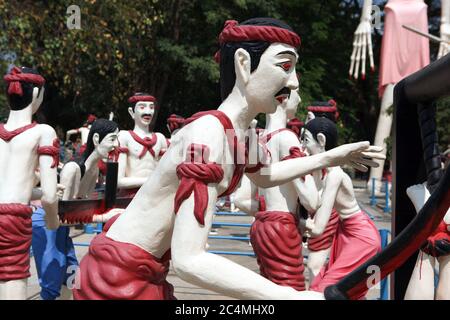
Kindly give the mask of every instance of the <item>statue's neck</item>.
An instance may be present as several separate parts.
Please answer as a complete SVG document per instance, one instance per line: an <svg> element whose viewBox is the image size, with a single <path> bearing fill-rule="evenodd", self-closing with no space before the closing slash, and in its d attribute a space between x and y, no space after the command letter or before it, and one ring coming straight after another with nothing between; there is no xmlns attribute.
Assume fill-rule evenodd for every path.
<svg viewBox="0 0 450 320"><path fill-rule="evenodd" d="M6 127L9 129L14 129L30 124L32 121L32 109L30 104L29 106L21 110L12 110L10 111L8 119L6 123Z"/></svg>
<svg viewBox="0 0 450 320"><path fill-rule="evenodd" d="M248 103L246 98L242 91L236 85L230 94L222 103L219 107L218 110L224 113L231 121L239 139L243 138L249 127L251 122L256 116L258 112L253 109Z"/></svg>
<svg viewBox="0 0 450 320"><path fill-rule="evenodd" d="M144 125L141 123L135 123L134 129L133 130L137 135L142 136L147 136L151 134L151 132L148 125Z"/></svg>
<svg viewBox="0 0 450 320"><path fill-rule="evenodd" d="M272 114L267 114L266 117L266 130L267 132L271 132L284 128L286 128L287 118L286 112L284 111L282 107L279 106L276 112Z"/></svg>

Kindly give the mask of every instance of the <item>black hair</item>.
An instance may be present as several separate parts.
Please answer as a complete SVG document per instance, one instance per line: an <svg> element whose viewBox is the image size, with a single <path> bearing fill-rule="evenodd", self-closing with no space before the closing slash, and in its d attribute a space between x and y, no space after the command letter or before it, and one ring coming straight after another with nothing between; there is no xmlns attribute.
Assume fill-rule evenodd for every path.
<svg viewBox="0 0 450 320"><path fill-rule="evenodd" d="M27 107L32 102L33 94L33 90L35 86L39 88L38 95L42 87L35 84L22 81L20 82L22 89L23 95L21 96L14 94L9 94L8 91L9 83L6 87L6 94L10 109L16 111L21 110ZM39 75L37 71L33 69L25 67L21 68L22 73L34 74Z"/></svg>
<svg viewBox="0 0 450 320"><path fill-rule="evenodd" d="M154 125L155 127L157 117L159 112L159 107L155 98L154 105L154 115L153 115L151 123L150 122L149 127L150 131L153 131ZM150 94L145 92L137 92L132 96L150 96ZM138 102L133 102L135 103L129 103L129 105L132 109L134 113L135 111L135 107Z"/></svg>
<svg viewBox="0 0 450 320"><path fill-rule="evenodd" d="M82 175L83 177L85 170L85 162L94 150L95 148L93 141L93 137L95 133L99 134L99 143L109 134L114 132L118 129L118 125L113 121L108 120L100 118L93 122L89 132L88 139L86 144L86 148L82 155L80 160L77 162L80 167Z"/></svg>
<svg viewBox="0 0 450 320"><path fill-rule="evenodd" d="M316 141L318 141L316 136L320 133L324 134L326 138L326 142L325 149L327 151L336 147L337 146L338 136L337 128L335 123L327 118L323 117L318 117L314 119L305 124L304 128L309 131L310 131Z"/></svg>
<svg viewBox="0 0 450 320"><path fill-rule="evenodd" d="M324 117L336 123L337 121L337 116L336 118L337 112L333 111L329 110L331 111L313 111L315 117ZM329 107L330 109L333 107L335 107L335 104L332 104L328 101L316 101L311 103L311 106L324 107Z"/></svg>
<svg viewBox="0 0 450 320"><path fill-rule="evenodd" d="M234 56L237 49L242 48L246 50L249 54L251 59L251 72L253 72L258 66L262 55L271 43L264 41L247 41L243 42L228 42L221 45L220 52L220 77L221 95L222 101L226 99L231 92L235 84L236 78L234 63ZM284 22L273 18L253 18L240 23L239 25L271 26L277 27L293 31L291 27Z"/></svg>

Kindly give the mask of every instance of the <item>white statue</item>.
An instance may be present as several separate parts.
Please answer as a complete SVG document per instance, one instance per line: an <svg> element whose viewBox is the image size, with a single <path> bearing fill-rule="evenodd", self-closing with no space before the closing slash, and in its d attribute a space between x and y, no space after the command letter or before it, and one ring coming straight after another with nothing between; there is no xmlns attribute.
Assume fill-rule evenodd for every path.
<svg viewBox="0 0 450 320"><path fill-rule="evenodd" d="M444 218L436 230L428 239L426 244L420 251L405 294L405 300L450 300L450 208ZM419 212L430 196L426 183L412 186L407 189L407 194L411 200L417 212ZM439 282L435 290L435 267L437 262L439 266Z"/></svg>
<svg viewBox="0 0 450 320"><path fill-rule="evenodd" d="M356 201L351 178L338 166L329 166L324 179L324 189L321 196L321 203L313 218L309 218L301 223L307 236L319 236L324 232L334 207L340 216L337 230L333 242L328 263L314 279L310 285L310 290L322 292L329 286L335 284L341 279L378 253L381 249L381 241L379 233L373 222L361 209ZM322 153L337 145L337 129L334 122L324 117L318 117L306 123L304 130L304 144L310 155L314 156ZM365 293L358 298L364 298Z"/></svg>
<svg viewBox="0 0 450 320"><path fill-rule="evenodd" d="M72 161L65 164L60 174L60 180L64 188L63 200L82 199L88 198L95 189L99 173L98 161L106 160L114 149L118 147L118 137L119 129L115 122L104 119L98 119L92 124L87 142L86 148L79 162Z"/></svg>
<svg viewBox="0 0 450 320"><path fill-rule="evenodd" d="M223 101L218 110L199 113L187 120L185 126L174 136L170 147L151 175L139 190L126 210L115 220L111 219L105 226L105 232L93 239L89 252L81 261L79 270L81 277L80 289L74 289L74 299L173 299L173 288L166 280L171 256L174 270L181 279L202 287L233 297L243 299L311 299L324 298L321 293L305 291L299 292L289 287L277 285L254 272L219 255L208 253L205 249L217 198L232 193L239 183L246 166L245 147L245 134L252 120L259 113L272 113L288 96L290 91L299 88L295 68L298 57L296 50L300 42L299 37L285 23L269 18L255 18L238 25L236 21L228 21L220 36L221 48L221 81ZM378 157L379 148L369 146L368 141L344 146L311 157L291 159L268 166L265 170L249 174L252 181L259 186L267 188L285 183L315 170L334 165L350 164L367 171L363 163L374 165L373 161L365 161L364 156ZM252 66L252 59L259 58L259 63ZM114 270L115 277L111 278L108 270Z"/></svg>
<svg viewBox="0 0 450 320"><path fill-rule="evenodd" d="M291 287L299 291L305 290L305 283L302 247L302 236L299 231L298 226L299 218L297 214L298 199L309 212L317 210L319 203L319 195L312 176L308 175L278 186L259 190L259 196L264 197L251 228L250 234L252 246L257 258L261 275L277 284ZM296 133L286 128L287 120L294 117L300 100L297 90L291 90L289 99L280 105L274 113L266 115L266 129L260 140L263 152L267 153L268 163L275 163L289 159L301 157L305 155L302 151L300 141ZM248 198L254 199L254 196Z"/></svg>
<svg viewBox="0 0 450 320"><path fill-rule="evenodd" d="M133 196L144 183L154 170L159 160L162 156L167 148L167 142L165 137L160 133L150 132L151 125L155 120L156 99L154 97L144 93L137 93L128 99L131 106L127 109L135 124L133 130L122 130L119 134L120 154L118 159L119 167L118 180L119 194L123 196Z"/></svg>
<svg viewBox="0 0 450 320"><path fill-rule="evenodd" d="M395 84L404 78L428 65L430 61L429 40L402 27L403 24L412 27L422 32L428 32L427 6L423 0L389 0L385 7L385 14L384 29L380 59L379 86L379 95L382 100L375 138L374 145L383 146L386 153L386 144L385 139L390 136L392 121L392 115L388 113L388 109L393 103L393 89ZM371 34L372 33L371 16L372 0L365 0L361 16L361 21L355 33L349 74L357 79L360 73L364 80L366 72L366 55L369 54L370 67L374 69ZM368 187L370 192L372 188L372 178L375 178L375 193L380 194L384 164L384 160L378 160L379 166L371 169Z"/></svg>
<svg viewBox="0 0 450 320"><path fill-rule="evenodd" d="M4 78L8 85L7 90L8 102L11 110L6 124L0 124L0 168L1 172L0 189L0 300L9 299L26 299L27 279L30 275L29 268L30 260L29 253L32 235L31 220L32 210L29 205L35 183L35 171L38 167L41 174L41 199L42 205L46 212L45 219L48 229L56 229L59 225L57 210L57 168L59 157L59 141L53 128L47 125L32 122L32 116L39 108L43 101L45 79L32 69L15 67Z"/></svg>
<svg viewBox="0 0 450 320"><path fill-rule="evenodd" d="M85 122L82 127L74 129L71 129L66 132L66 141L70 140L71 135L80 134L81 136L81 141L82 145L86 145L86 144L88 140L89 132L92 124L97 118L94 114L90 114Z"/></svg>

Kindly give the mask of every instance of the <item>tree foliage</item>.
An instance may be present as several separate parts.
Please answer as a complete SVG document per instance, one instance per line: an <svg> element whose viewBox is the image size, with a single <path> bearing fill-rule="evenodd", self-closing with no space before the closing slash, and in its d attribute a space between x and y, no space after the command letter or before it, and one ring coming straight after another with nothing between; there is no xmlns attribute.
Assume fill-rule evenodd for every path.
<svg viewBox="0 0 450 320"><path fill-rule="evenodd" d="M361 0L231 0L227 1L205 0L136 0L132 1L114 0L109 1L93 0L0 0L0 50L17 52L16 64L34 66L47 78L47 92L42 114L44 120L65 129L81 125L88 112L104 117L113 110L121 127L128 127L132 124L127 113L127 97L135 91L146 91L158 97L160 108L156 129L166 133L165 120L171 112L188 116L198 111L217 108L220 102L219 69L212 57L218 48L217 38L227 18L241 21L258 16L268 16L285 20L303 38L297 68L301 75L300 93L303 100L298 117L305 118L305 108L311 101L336 99L340 113L339 128L341 142L361 140L373 140L380 104L377 92L378 69L365 80L354 81L347 78L354 32L358 24L361 11ZM81 30L69 30L66 25L66 9L73 3L81 8ZM430 32L437 34L440 11L439 1L427 1L429 8ZM376 30L373 38L375 63L378 67L382 30ZM260 121L264 124L264 116L259 116ZM383 9L383 2L375 1ZM435 55L436 46L431 48Z"/></svg>

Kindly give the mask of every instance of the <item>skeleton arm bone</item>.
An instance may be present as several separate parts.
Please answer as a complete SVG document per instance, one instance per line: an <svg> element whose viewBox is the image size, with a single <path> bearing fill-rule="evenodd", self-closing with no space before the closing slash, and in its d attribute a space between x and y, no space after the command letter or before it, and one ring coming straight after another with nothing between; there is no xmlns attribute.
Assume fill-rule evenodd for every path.
<svg viewBox="0 0 450 320"><path fill-rule="evenodd" d="M441 16L440 37L444 40L450 41L450 0L442 0L441 3ZM442 57L448 53L450 49L450 47L448 43L441 42L440 45L438 54L438 58Z"/></svg>
<svg viewBox="0 0 450 320"><path fill-rule="evenodd" d="M359 75L359 70L360 62L362 59L361 68L361 72L363 79L365 76L365 71L366 51L369 55L370 66L373 71L374 67L371 34L372 30L371 21L371 16L372 0L365 0L362 11L360 22L354 34L353 49L351 57L351 63L349 71L349 75L357 79Z"/></svg>

